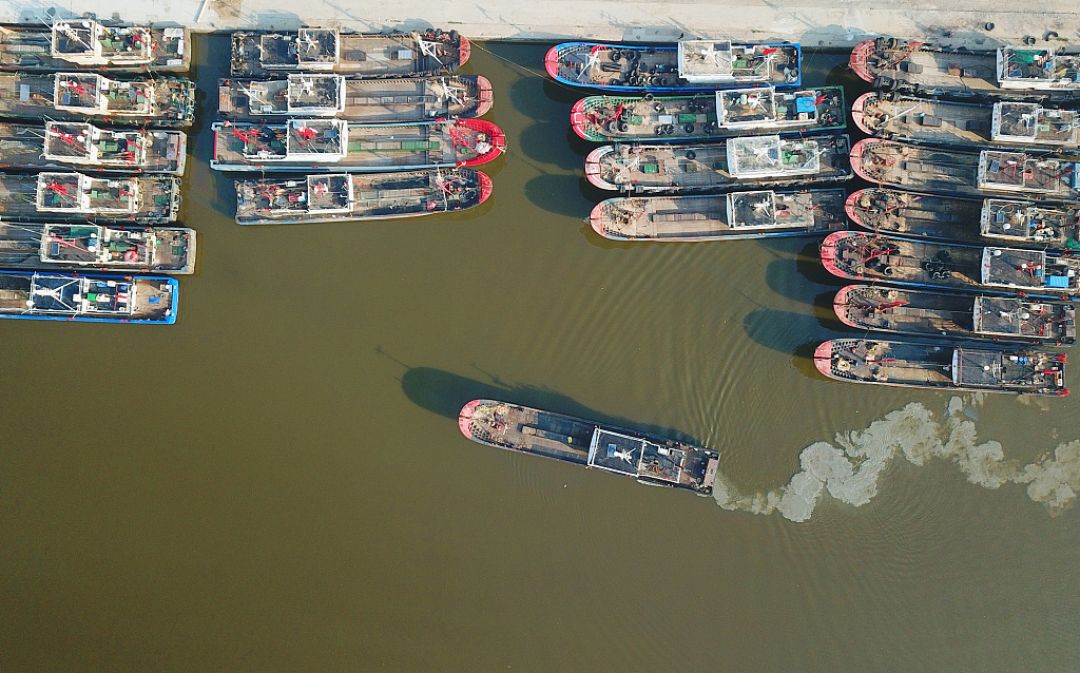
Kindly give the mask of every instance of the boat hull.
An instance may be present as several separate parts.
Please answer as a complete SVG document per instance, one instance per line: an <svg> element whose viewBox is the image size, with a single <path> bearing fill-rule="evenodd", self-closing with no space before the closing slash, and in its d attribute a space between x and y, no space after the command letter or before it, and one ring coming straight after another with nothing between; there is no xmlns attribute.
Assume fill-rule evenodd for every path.
<svg viewBox="0 0 1080 673"><path fill-rule="evenodd" d="M178 316L179 286L177 279L160 276L138 276L69 272L17 271L1 271L0 275L29 277L37 275L75 279L84 278L100 281L109 281L129 283L150 282L168 286L169 290L169 305L160 319L147 319L93 316L89 315L54 315L39 313L13 313L6 308L0 308L0 319L50 321L100 323L133 324L161 324L170 325L176 323Z"/></svg>

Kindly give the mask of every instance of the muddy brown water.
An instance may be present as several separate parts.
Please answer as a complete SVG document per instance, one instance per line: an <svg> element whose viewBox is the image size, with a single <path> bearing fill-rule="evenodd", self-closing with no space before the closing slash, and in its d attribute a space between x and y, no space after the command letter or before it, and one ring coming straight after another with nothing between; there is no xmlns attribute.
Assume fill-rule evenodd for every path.
<svg viewBox="0 0 1080 673"><path fill-rule="evenodd" d="M187 173L183 222L199 230L199 273L183 280L179 324L159 327L0 321L0 407L5 429L0 442L0 667L13 673L92 671L396 671L823 671L1067 671L1080 659L1080 520L1070 498L1080 459L1080 395L1066 400L985 399L836 383L818 377L808 356L818 340L847 334L830 315L834 283L817 264L815 242L797 239L672 245L616 244L594 236L584 219L600 194L584 184L579 171L587 146L568 131L567 111L579 95L542 78L543 45L479 44L467 69L489 75L497 90L492 118L510 133L510 153L489 167L496 196L476 212L395 222L241 228L233 223L231 181L207 169L213 84L228 65L225 37L195 39L203 108ZM459 435L453 418L462 402L486 395L695 439L721 451L726 493L715 499L647 487L607 475L473 444ZM809 53L807 83L852 83L838 55Z"/></svg>

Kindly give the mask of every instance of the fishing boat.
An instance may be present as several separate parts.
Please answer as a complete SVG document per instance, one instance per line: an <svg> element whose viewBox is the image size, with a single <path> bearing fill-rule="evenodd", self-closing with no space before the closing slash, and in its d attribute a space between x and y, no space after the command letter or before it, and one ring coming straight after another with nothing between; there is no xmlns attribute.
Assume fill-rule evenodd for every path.
<svg viewBox="0 0 1080 673"><path fill-rule="evenodd" d="M842 87L825 87L787 92L770 86L726 90L689 96L655 97L650 93L640 97L592 96L577 101L571 112L571 127L580 138L596 142L652 140L658 142L667 141L706 140L736 136L768 133L791 134L826 131L843 131L846 127L845 103Z"/></svg>
<svg viewBox="0 0 1080 673"><path fill-rule="evenodd" d="M864 139L855 144L851 151L851 166L858 175L869 182L915 191L940 193L959 196L1008 195L1055 201L1080 201L1080 154L1045 156L1014 150L970 150L927 148L881 139Z"/></svg>
<svg viewBox="0 0 1080 673"><path fill-rule="evenodd" d="M841 278L867 282L883 282L909 286L947 289L992 291L998 294L1027 294L1044 297L1074 297L1080 294L1080 259L1051 254L1041 250L975 246L971 245L940 243L856 232L836 232L827 236L821 248L822 263L829 272Z"/></svg>
<svg viewBox="0 0 1080 673"><path fill-rule="evenodd" d="M121 130L94 126L88 123L47 121L43 126L36 125L0 123L0 169L59 170L72 168L111 173L131 173L154 172L182 175L186 158L186 134L173 130Z"/></svg>
<svg viewBox="0 0 1080 673"><path fill-rule="evenodd" d="M878 233L964 243L1005 244L1021 247L1034 247L1057 251L1074 251L1080 249L1080 206L1061 206L1043 205L1030 201L999 199L972 199L921 194L889 189L870 188L856 191L848 197L845 208L850 219L860 226Z"/></svg>
<svg viewBox="0 0 1080 673"><path fill-rule="evenodd" d="M505 150L505 134L493 123L478 119L463 119L403 124L351 124L345 120L323 119L291 119L281 123L264 124L220 122L213 124L214 144L211 167L219 170L281 172L311 171L332 172L375 172L475 166L492 161Z"/></svg>
<svg viewBox="0 0 1080 673"><path fill-rule="evenodd" d="M263 80L229 79L220 81L218 111L223 118L239 121L291 116L304 117L331 117L353 121L374 122L416 122L449 117L478 117L487 113L494 103L491 82L484 77L473 75L383 79L349 79L342 75L304 73Z"/></svg>
<svg viewBox="0 0 1080 673"><path fill-rule="evenodd" d="M794 236L824 234L847 227L842 208L846 193L841 188L803 191L763 191L735 192L723 195L624 197L606 199L592 209L590 220L593 230L605 238L627 241L657 241L684 242Z"/></svg>
<svg viewBox="0 0 1080 673"><path fill-rule="evenodd" d="M801 50L799 44L779 43L733 43L729 41L701 39L688 39L672 43L647 46L585 42L568 42L555 45L545 55L545 70L556 80L567 85L631 93L708 90L726 88L768 85L795 88L801 85Z"/></svg>
<svg viewBox="0 0 1080 673"><path fill-rule="evenodd" d="M0 318L117 323L172 324L176 322L179 289L177 279L159 276L138 276L67 273L52 271L0 271Z"/></svg>
<svg viewBox="0 0 1080 673"><path fill-rule="evenodd" d="M1075 305L1070 302L1039 300L1024 298L904 289L883 286L849 285L840 289L834 299L834 311L841 322L856 329L888 332L907 335L1010 342L1025 342L1052 345L1073 345L1076 340Z"/></svg>
<svg viewBox="0 0 1080 673"><path fill-rule="evenodd" d="M605 145L594 150L586 157L585 174L590 183L600 189L641 193L660 192L726 191L743 186L780 186L842 182L852 178L848 158L849 142L847 135L826 135L789 139L774 135L730 138L723 143L676 145L669 144L649 145L628 144Z"/></svg>
<svg viewBox="0 0 1080 673"><path fill-rule="evenodd" d="M1064 102L1080 100L1080 51L1022 46L1006 46L993 50L974 51L963 49L953 50L939 47L927 42L880 37L861 42L854 47L850 59L850 67L862 79L881 89L894 89L922 95L967 98L975 97Z"/></svg>
<svg viewBox="0 0 1080 673"><path fill-rule="evenodd" d="M91 224L20 224L0 221L0 267L15 268L70 269L92 269L104 271L153 272L176 274L189 274L194 271L196 247L195 233L193 229L174 227L113 227Z"/></svg>
<svg viewBox="0 0 1080 673"><path fill-rule="evenodd" d="M454 71L470 58L472 44L455 30L429 29L417 32L355 33L326 28L304 27L295 32L241 31L232 33L231 71L233 76L256 76L294 72L330 72L359 77L401 77L445 74Z"/></svg>
<svg viewBox="0 0 1080 673"><path fill-rule="evenodd" d="M44 172L34 175L0 174L0 211L8 221L83 221L90 219L108 222L151 224L172 222L176 220L180 204L180 179L173 176L157 175L101 177L94 177L75 172Z"/></svg>
<svg viewBox="0 0 1080 673"><path fill-rule="evenodd" d="M1041 395L1062 397L1070 394L1065 382L1065 354L1019 348L1007 350L862 339L838 339L824 342L815 349L814 362L819 372L828 378L849 382L934 389Z"/></svg>
<svg viewBox="0 0 1080 673"><path fill-rule="evenodd" d="M702 495L712 494L719 460L717 452L675 440L654 438L629 430L556 413L494 400L472 400L461 409L458 420L459 429L465 437L479 443L510 451L554 459L635 479L643 484L684 489Z"/></svg>
<svg viewBox="0 0 1080 673"><path fill-rule="evenodd" d="M240 224L292 224L337 221L373 220L418 216L463 210L477 206L488 199L492 190L491 180L485 173L468 169L448 169L385 173L351 174L320 174L280 180L239 180L236 185L237 199L236 221Z"/></svg>
<svg viewBox="0 0 1080 673"><path fill-rule="evenodd" d="M190 65L190 41L187 29L179 27L158 28L84 18L53 21L51 25L36 23L0 23L0 70L15 70L24 72L65 70L73 67L102 72L130 73L151 71L164 72L186 72Z"/></svg>
<svg viewBox="0 0 1080 673"><path fill-rule="evenodd" d="M1039 103L1019 102L974 103L924 98L895 94L868 93L856 99L852 107L852 119L864 133L884 138L910 142L963 147L990 147L1019 148L1031 152L1040 150L1053 151L1080 149L1080 115L1077 111L1043 107Z"/></svg>
<svg viewBox="0 0 1080 673"><path fill-rule="evenodd" d="M0 73L0 117L40 121L44 119L81 121L98 120L108 124L119 125L183 127L192 124L195 107L195 85L190 80L164 77L145 77L119 81L94 73L63 72L52 74Z"/></svg>

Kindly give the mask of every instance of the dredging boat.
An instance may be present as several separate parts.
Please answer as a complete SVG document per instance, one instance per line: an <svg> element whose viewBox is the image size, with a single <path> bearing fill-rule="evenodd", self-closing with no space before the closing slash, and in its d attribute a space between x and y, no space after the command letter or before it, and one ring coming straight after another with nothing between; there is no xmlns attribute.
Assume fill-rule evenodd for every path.
<svg viewBox="0 0 1080 673"><path fill-rule="evenodd" d="M111 173L131 173L154 172L183 175L186 157L186 134L173 130L122 130L99 127L84 122L61 122L47 121L43 126L0 123L0 169L59 170L72 168Z"/></svg>
<svg viewBox="0 0 1080 673"><path fill-rule="evenodd" d="M479 443L515 452L554 459L635 479L643 484L684 489L702 495L711 495L720 459L717 452L674 440L652 438L633 431L551 412L495 400L472 400L461 409L458 420L459 429L465 437Z"/></svg>
<svg viewBox="0 0 1080 673"><path fill-rule="evenodd" d="M8 221L94 220L128 223L151 224L172 222L176 220L180 204L180 181L178 177L153 174L134 176L94 177L75 172L45 172L33 175L0 174L0 211Z"/></svg>
<svg viewBox="0 0 1080 673"><path fill-rule="evenodd" d="M604 200L593 209L590 218L592 229L603 237L615 240L684 242L726 240L823 234L846 228L843 207L845 192L841 188L824 190L735 192L724 195L623 197Z"/></svg>
<svg viewBox="0 0 1080 673"><path fill-rule="evenodd" d="M801 50L799 44L781 43L733 43L729 41L701 39L688 39L672 43L647 46L585 42L568 42L555 45L545 55L545 69L552 78L567 85L623 92L644 92L689 91L766 85L795 88L801 85Z"/></svg>
<svg viewBox="0 0 1080 673"><path fill-rule="evenodd" d="M870 330L917 336L942 337L966 340L1016 341L1052 345L1073 345L1076 340L1075 305L1070 302L904 289L880 286L850 285L840 289L834 299L834 311L842 323L860 330Z"/></svg>
<svg viewBox="0 0 1080 673"><path fill-rule="evenodd" d="M1066 354L1024 349L1004 350L863 339L837 339L822 343L815 349L814 362L819 372L829 378L849 382L921 388L1057 396L1068 396L1069 390L1065 384Z"/></svg>
<svg viewBox="0 0 1080 673"><path fill-rule="evenodd" d="M791 134L827 131L843 131L846 127L845 103L842 87L825 87L785 92L769 86L726 90L689 96L655 97L650 93L642 97L590 96L577 102L571 110L571 127L580 138L596 142L649 140L658 142L701 140L766 133Z"/></svg>
<svg viewBox="0 0 1080 673"><path fill-rule="evenodd" d="M365 122L416 122L449 117L478 117L487 113L494 103L491 82L483 77L474 75L381 79L348 79L344 75L303 73L263 80L229 79L220 81L218 109L221 117L232 120L255 120L280 117L326 117Z"/></svg>
<svg viewBox="0 0 1080 673"><path fill-rule="evenodd" d="M231 71L233 76L262 76L267 74L310 71L339 73L357 77L403 77L445 74L454 71L470 59L471 43L455 30L429 29L417 32L355 33L326 28L304 27L295 32L241 31L232 33Z"/></svg>
<svg viewBox="0 0 1080 673"><path fill-rule="evenodd" d="M144 77L121 81L107 78L99 74L63 72L50 74L0 73L0 117L40 121L44 119L81 121L96 120L115 125L184 127L192 124L195 108L195 84L187 79L160 77Z"/></svg>
<svg viewBox="0 0 1080 673"><path fill-rule="evenodd" d="M1080 259L1051 254L1041 250L949 244L853 232L836 232L827 236L821 247L821 260L827 271L841 278L866 282L881 282L928 288L993 291L999 294L1025 294L1044 297L1074 297L1080 294Z"/></svg>
<svg viewBox="0 0 1080 673"><path fill-rule="evenodd" d="M0 221L0 267L14 268L75 269L92 269L104 271L153 272L176 274L190 274L195 270L196 236L193 229L174 227L153 228L147 227L113 227L90 224L19 224Z"/></svg>
<svg viewBox="0 0 1080 673"><path fill-rule="evenodd" d="M186 72L190 65L190 41L187 29L178 27L158 28L84 18L52 21L51 26L38 23L0 23L0 70L35 71L52 71L79 68L101 72L127 73L152 71L163 72Z"/></svg>
<svg viewBox="0 0 1080 673"><path fill-rule="evenodd" d="M850 67L862 79L880 89L892 89L932 96L967 98L977 97L1066 102L1080 100L1080 51L1017 46L1006 46L993 50L977 51L941 48L927 42L880 37L861 42L854 47L850 59Z"/></svg>
<svg viewBox="0 0 1080 673"><path fill-rule="evenodd" d="M351 124L345 120L322 119L291 119L283 123L263 124L220 122L213 124L214 144L211 168L227 171L295 172L375 172L476 166L493 160L505 151L506 141L504 132L493 123L479 119L463 119L405 124Z"/></svg>
<svg viewBox="0 0 1080 673"><path fill-rule="evenodd" d="M1034 247L1057 251L1074 251L1080 249L1080 206L1061 206L1041 205L1035 202L1003 199L971 199L921 194L890 189L870 188L856 191L848 197L845 207L848 217L859 226L878 233L964 243L993 244L1002 243L1023 247Z"/></svg>
<svg viewBox="0 0 1080 673"><path fill-rule="evenodd" d="M386 173L354 174L321 174L281 180L240 180L236 182L237 202L236 221L240 224L291 224L339 221L375 220L418 216L459 211L477 206L488 199L492 191L492 182L486 174L469 169L449 169Z"/></svg>
<svg viewBox="0 0 1080 673"><path fill-rule="evenodd" d="M855 144L851 151L851 166L858 175L869 182L915 191L941 193L960 196L1007 195L1055 201L1080 201L1080 155L1041 156L1014 150L970 150L927 148L887 140L865 139Z"/></svg>
<svg viewBox="0 0 1080 673"><path fill-rule="evenodd" d="M176 322L179 287L177 279L159 276L137 276L67 273L51 271L0 271L0 318L116 323L172 324Z"/></svg>
<svg viewBox="0 0 1080 673"><path fill-rule="evenodd" d="M893 140L963 147L989 146L1024 149L1029 152L1040 150L1053 151L1080 149L1080 115L1077 111L1043 107L1039 103L1019 102L973 103L924 98L894 94L868 93L856 99L852 107L852 119L864 133Z"/></svg>
<svg viewBox="0 0 1080 673"><path fill-rule="evenodd" d="M626 144L604 145L592 151L585 160L585 175L590 183L600 189L641 193L662 192L725 191L744 186L781 186L844 182L852 177L848 158L849 142L847 135L822 135L804 138L785 138L773 135L730 138L722 143L678 145L669 144L651 145Z"/></svg>

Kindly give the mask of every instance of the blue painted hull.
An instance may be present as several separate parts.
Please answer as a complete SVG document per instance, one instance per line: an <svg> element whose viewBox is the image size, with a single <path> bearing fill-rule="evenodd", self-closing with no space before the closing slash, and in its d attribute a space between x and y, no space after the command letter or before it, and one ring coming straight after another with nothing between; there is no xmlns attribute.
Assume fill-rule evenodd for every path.
<svg viewBox="0 0 1080 673"><path fill-rule="evenodd" d="M140 275L139 278L167 284L171 287L171 302L169 308L169 314L160 320L130 319L111 317L98 317L79 315L54 315L45 313L17 314L0 311L0 319L25 320L45 320L49 321L136 324L175 324L178 315L179 285L177 279L163 276ZM110 280L128 282L132 282L135 277L129 276L107 274L39 271L17 271L3 270L3 275L18 275L22 276L45 275L73 278L87 278L106 281Z"/></svg>

